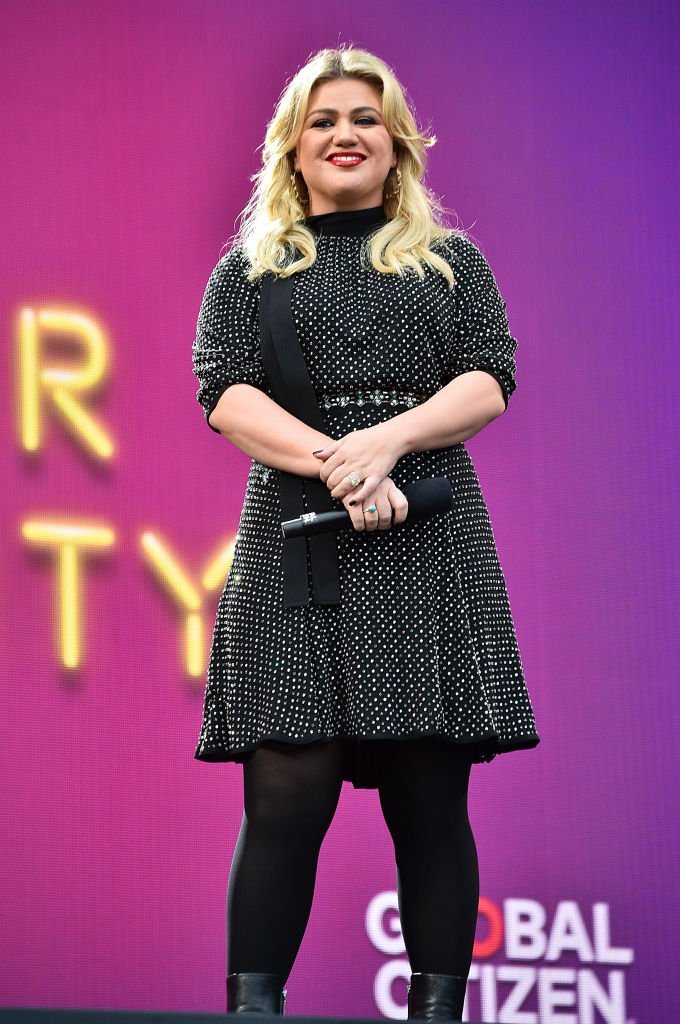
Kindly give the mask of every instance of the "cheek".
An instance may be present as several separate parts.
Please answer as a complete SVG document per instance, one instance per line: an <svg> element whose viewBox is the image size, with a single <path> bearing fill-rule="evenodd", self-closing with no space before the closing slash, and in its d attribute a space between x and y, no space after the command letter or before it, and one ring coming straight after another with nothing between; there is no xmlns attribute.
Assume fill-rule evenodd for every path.
<svg viewBox="0 0 680 1024"><path fill-rule="evenodd" d="M379 144L376 148L380 155L387 160L391 158L393 150L393 146L391 138L386 132L384 137L379 140Z"/></svg>
<svg viewBox="0 0 680 1024"><path fill-rule="evenodd" d="M319 141L309 140L301 144L299 151L301 162L306 162L310 165L317 161L323 156L324 148L324 144Z"/></svg>

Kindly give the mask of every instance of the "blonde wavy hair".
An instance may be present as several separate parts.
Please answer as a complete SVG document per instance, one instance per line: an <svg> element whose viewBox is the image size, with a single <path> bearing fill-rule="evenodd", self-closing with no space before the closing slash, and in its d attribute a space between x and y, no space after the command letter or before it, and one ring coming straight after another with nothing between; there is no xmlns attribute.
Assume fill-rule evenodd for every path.
<svg viewBox="0 0 680 1024"><path fill-rule="evenodd" d="M320 50L298 71L283 90L268 126L262 148L262 167L250 180L256 182L250 199L240 216L240 225L233 242L241 246L250 264L248 279L253 282L267 271L284 278L310 267L316 260L315 237L303 224L309 199L294 188L292 157L302 131L311 92L319 84L340 78L358 78L374 86L381 96L383 120L393 140L401 181L391 169L385 183L384 210L389 222L369 236L367 251L374 269L384 274L416 273L422 279L426 263L442 273L452 289L455 282L450 264L430 247L436 240L464 232L444 224L445 214L433 192L424 184L427 150L436 143L436 136L419 129L403 89L392 70L381 60L366 50L349 47Z"/></svg>

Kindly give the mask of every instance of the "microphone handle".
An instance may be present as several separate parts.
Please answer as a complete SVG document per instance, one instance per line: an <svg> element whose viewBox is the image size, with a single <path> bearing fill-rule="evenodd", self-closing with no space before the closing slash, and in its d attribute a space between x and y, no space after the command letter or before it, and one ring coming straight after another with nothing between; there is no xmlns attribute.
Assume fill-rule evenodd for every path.
<svg viewBox="0 0 680 1024"><path fill-rule="evenodd" d="M412 521L443 513L453 508L453 491L449 480L445 478L426 478L407 485L404 491L409 503L407 521ZM344 509L306 513L298 518L281 523L284 538L308 537L352 527L351 515Z"/></svg>
<svg viewBox="0 0 680 1024"><path fill-rule="evenodd" d="M351 525L351 517L345 509L314 513L305 513L301 517L291 520L282 522L282 531L285 538L290 539L303 536L307 537L339 530Z"/></svg>

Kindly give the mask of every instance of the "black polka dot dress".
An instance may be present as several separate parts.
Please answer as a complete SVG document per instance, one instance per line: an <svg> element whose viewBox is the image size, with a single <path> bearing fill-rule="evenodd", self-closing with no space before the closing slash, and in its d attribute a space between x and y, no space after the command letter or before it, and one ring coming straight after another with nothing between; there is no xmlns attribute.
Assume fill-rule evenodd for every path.
<svg viewBox="0 0 680 1024"><path fill-rule="evenodd" d="M389 474L400 489L418 478L447 476L453 486L454 508L448 513L383 531L342 530L336 534L341 594L340 604L284 607L282 515L278 471L253 459L249 472L232 563L218 606L211 645L201 729L194 757L207 762L242 761L266 739L301 744L338 738L343 740L344 778L360 788L376 787L375 757L379 740L440 736L468 753L471 761L487 761L502 752L535 746L539 741L488 511L469 452L463 444L405 455ZM478 248L460 232L435 242L432 247L450 263L456 283L452 292L442 274L426 265L424 278L382 274L373 269L365 251L367 235L384 221L382 207L310 217L306 222L316 237L317 257L313 266L294 276L291 307L302 353L331 438L382 422L428 399L457 375L481 369L497 378L507 402L515 387L515 339L510 335L505 307L488 264ZM248 283L245 255L237 244L219 261L208 281L199 315L192 359L206 420L226 387L241 381L271 394L261 358L258 318L260 283Z"/></svg>

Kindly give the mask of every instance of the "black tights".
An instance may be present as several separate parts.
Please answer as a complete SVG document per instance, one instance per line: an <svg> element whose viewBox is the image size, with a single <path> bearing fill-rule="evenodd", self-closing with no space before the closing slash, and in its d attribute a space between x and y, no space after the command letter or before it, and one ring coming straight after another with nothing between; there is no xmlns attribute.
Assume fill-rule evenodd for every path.
<svg viewBox="0 0 680 1024"><path fill-rule="evenodd" d="M232 862L227 895L228 972L262 972L279 974L285 984L300 948L311 909L320 847L336 810L342 784L341 749L338 740L297 746L270 742L259 747L244 764L244 814ZM477 853L467 813L467 790L471 763L457 747L440 739L380 741L378 798L394 844L400 918L411 971L467 976L471 961L479 892Z"/></svg>

